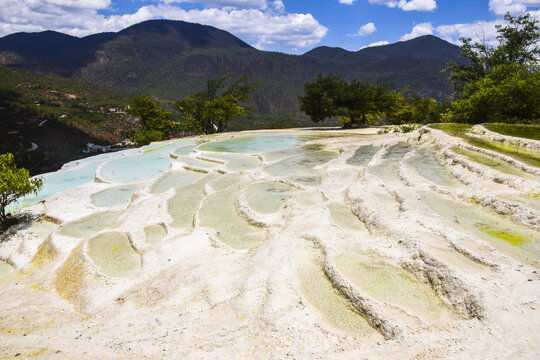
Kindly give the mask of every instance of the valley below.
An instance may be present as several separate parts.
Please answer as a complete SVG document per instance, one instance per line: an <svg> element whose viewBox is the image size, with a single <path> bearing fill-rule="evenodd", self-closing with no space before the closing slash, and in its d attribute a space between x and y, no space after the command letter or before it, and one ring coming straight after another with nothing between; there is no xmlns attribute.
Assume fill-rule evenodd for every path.
<svg viewBox="0 0 540 360"><path fill-rule="evenodd" d="M249 131L167 141L68 163L59 171L45 174L42 193L17 203L27 220L0 235L0 358L70 358L295 359L480 359L536 359L540 350L540 194L539 141L499 136L479 126L457 133L438 126L426 126L410 133L377 134L377 129Z"/></svg>

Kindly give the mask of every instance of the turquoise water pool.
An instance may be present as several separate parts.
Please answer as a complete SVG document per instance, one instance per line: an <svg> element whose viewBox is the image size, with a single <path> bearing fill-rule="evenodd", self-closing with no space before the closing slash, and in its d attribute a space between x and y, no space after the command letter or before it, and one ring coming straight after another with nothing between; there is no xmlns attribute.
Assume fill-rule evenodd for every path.
<svg viewBox="0 0 540 360"><path fill-rule="evenodd" d="M111 160L103 164L98 171L99 177L104 180L119 183L133 183L142 181L156 177L167 169L171 163L170 153L174 152L178 149L193 144L194 140L189 139L185 140L178 140L166 143L160 143L159 146L143 147L137 155L124 157Z"/></svg>
<svg viewBox="0 0 540 360"><path fill-rule="evenodd" d="M235 137L221 141L215 142L211 142L204 144L200 147L200 150L208 151L223 152L238 153L251 154L268 152L272 151L283 150L295 147L307 140L307 136L295 135L288 135L276 134L274 135L244 136Z"/></svg>
<svg viewBox="0 0 540 360"><path fill-rule="evenodd" d="M60 192L74 188L94 181L97 173L100 179L113 183L126 184L138 183L153 178L157 178L168 169L172 160L168 154L187 155L196 147L196 139L190 138L152 144L138 149L131 149L115 153L101 154L66 164L63 169L56 172L40 175L44 181L43 187L39 194L27 197L12 205L9 210L14 211L35 204ZM313 137L295 134L276 134L268 135L235 136L225 140L208 143L201 146L202 150L222 152L250 154L284 150L294 148ZM236 164L235 159L228 159L232 165L237 165L241 168L251 168L259 162L257 158L248 158L253 164Z"/></svg>
<svg viewBox="0 0 540 360"><path fill-rule="evenodd" d="M52 173L43 174L38 176L43 178L43 186L40 192L36 195L32 195L22 198L21 200L9 207L8 211L15 211L22 208L33 205L57 193L94 181L96 170L107 158L99 156L97 160L89 161L92 158L87 158L85 162L78 166L73 168L69 168Z"/></svg>

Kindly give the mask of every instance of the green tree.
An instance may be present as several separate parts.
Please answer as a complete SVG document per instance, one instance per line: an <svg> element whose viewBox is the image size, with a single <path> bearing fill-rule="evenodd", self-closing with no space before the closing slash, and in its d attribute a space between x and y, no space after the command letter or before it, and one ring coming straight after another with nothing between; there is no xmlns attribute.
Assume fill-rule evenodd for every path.
<svg viewBox="0 0 540 360"><path fill-rule="evenodd" d="M499 65L493 68L486 76L470 85L467 91L468 97L455 100L451 108L443 117L444 121L451 122L482 123L487 122L504 122L519 123L527 122L538 123L540 118L540 73L536 71L531 73L524 66L517 64L511 65Z"/></svg>
<svg viewBox="0 0 540 360"><path fill-rule="evenodd" d="M426 124L440 121L439 107L436 100L432 98L423 98L414 94L408 94L406 99L401 93L396 93L396 97L394 101L394 104L386 114L390 123L395 124L418 123Z"/></svg>
<svg viewBox="0 0 540 360"><path fill-rule="evenodd" d="M454 101L449 111L442 116L445 121L477 123L488 122L538 122L540 111L540 81L538 73L540 50L538 46L540 39L540 33L539 22L528 14L515 17L505 14L506 25L497 25L498 37L498 45L495 47L484 44L472 43L472 39L462 39L461 56L466 58L466 62L460 65L453 63L449 64L448 70L453 71L450 79L454 85Z"/></svg>
<svg viewBox="0 0 540 360"><path fill-rule="evenodd" d="M41 188L44 181L40 178L34 178L30 179L28 171L23 168L17 168L12 153L0 154L0 223L4 225L10 222L7 213L6 215L8 205L14 202L18 199L30 193L37 193Z"/></svg>
<svg viewBox="0 0 540 360"><path fill-rule="evenodd" d="M470 86L474 88L474 83L483 78L495 67L502 65L518 65L526 68L530 71L536 71L538 66L540 50L537 44L540 40L538 21L528 14L515 17L505 14L506 25L497 25L498 38L498 45L494 46L484 43L473 43L471 38L461 38L462 43L460 56L466 60L460 64L451 62L445 70L452 72L450 79L455 89L454 99L467 98L471 92Z"/></svg>
<svg viewBox="0 0 540 360"><path fill-rule="evenodd" d="M304 91L305 95L298 97L299 106L300 110L310 117L313 122L319 122L332 117L339 116L337 110L339 106L338 102L343 93L345 92L346 82L336 75L332 74L329 74L325 76L319 73L314 81L310 82L304 84Z"/></svg>
<svg viewBox="0 0 540 360"><path fill-rule="evenodd" d="M251 95L257 84L250 84L247 77L242 77L227 84L231 76L227 76L219 79L208 80L206 90L190 94L186 97L178 101L175 106L179 112L181 117L181 124L184 129L191 132L208 134L225 131L231 119L245 116L251 109L247 107L251 100Z"/></svg>
<svg viewBox="0 0 540 360"><path fill-rule="evenodd" d="M145 145L153 141L158 141L162 140L173 131L177 124L170 120L171 118L171 113L163 108L161 101L153 99L152 95L148 94L146 95L138 95L133 97L131 105L127 112L133 115L139 117L142 128L141 132L135 134L136 141L140 145Z"/></svg>
<svg viewBox="0 0 540 360"><path fill-rule="evenodd" d="M394 111L399 97L401 93L389 90L386 84L381 85L366 81L360 81L355 79L348 83L335 75L331 74L325 76L318 74L316 80L304 84L305 95L298 97L300 110L307 114L315 123L333 117L338 117L345 128L350 128L355 126L364 127L379 119L381 115Z"/></svg>

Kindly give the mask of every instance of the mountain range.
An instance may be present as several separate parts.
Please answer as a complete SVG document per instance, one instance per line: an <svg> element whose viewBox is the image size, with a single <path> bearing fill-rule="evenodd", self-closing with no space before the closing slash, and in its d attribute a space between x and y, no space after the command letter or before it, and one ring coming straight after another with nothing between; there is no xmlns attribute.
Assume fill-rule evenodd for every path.
<svg viewBox="0 0 540 360"><path fill-rule="evenodd" d="M411 92L421 96L439 99L451 95L451 88L447 80L448 74L440 72L448 62L458 60L459 47L433 36L423 36L411 40L383 46L365 48L358 51L348 51L340 48L318 47L302 55L294 55L258 50L228 32L209 26L170 20L151 20L137 24L115 33L101 33L80 38L52 31L33 33L16 33L0 38L0 65L19 68L44 74L86 81L125 95L151 92L163 100L176 100L186 95L192 90L201 90L205 85L205 80L231 74L249 77L251 81L261 84L254 93L254 101L260 115L282 113L298 115L297 96L303 93L303 84L313 79L317 73L335 73L347 79L357 78L389 83L392 88L408 87Z"/></svg>

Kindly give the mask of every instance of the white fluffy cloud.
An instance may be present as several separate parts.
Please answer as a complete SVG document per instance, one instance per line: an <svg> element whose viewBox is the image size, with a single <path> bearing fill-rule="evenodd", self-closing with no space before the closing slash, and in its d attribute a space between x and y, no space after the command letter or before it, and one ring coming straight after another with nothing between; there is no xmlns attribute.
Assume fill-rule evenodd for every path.
<svg viewBox="0 0 540 360"><path fill-rule="evenodd" d="M403 41L412 39L420 36L427 35L432 35L433 33L433 27L431 23L429 22L425 22L427 23L421 23L414 26L411 32L402 36L400 40Z"/></svg>
<svg viewBox="0 0 540 360"><path fill-rule="evenodd" d="M405 11L432 11L436 9L437 5L435 0L369 0L370 3L375 4L380 4L385 5L392 8L398 7Z"/></svg>
<svg viewBox="0 0 540 360"><path fill-rule="evenodd" d="M344 4L350 5L354 3L357 0L339 0L339 3Z"/></svg>
<svg viewBox="0 0 540 360"><path fill-rule="evenodd" d="M446 40L457 44L459 43L458 38L470 38L474 41L489 44L493 44L497 42L496 36L497 36L495 25L504 24L503 20L490 21L492 22L481 21L470 23L446 25L437 26L436 30L437 34L442 38Z"/></svg>
<svg viewBox="0 0 540 360"><path fill-rule="evenodd" d="M540 0L489 0L489 8L494 14L499 15L503 15L509 12L513 14L523 13L527 11L531 7L540 7Z"/></svg>
<svg viewBox="0 0 540 360"><path fill-rule="evenodd" d="M387 41L378 41L376 42L370 43L369 45L365 46L363 46L360 50L371 47L374 47L387 45L390 43Z"/></svg>
<svg viewBox="0 0 540 360"><path fill-rule="evenodd" d="M493 44L497 42L496 36L497 36L495 25L504 23L504 20L500 20L490 21L492 22L483 21L479 21L472 23L454 24L435 27L430 23L423 23L415 25L410 33L403 35L400 40L405 41L421 36L434 34L449 42L456 44L460 44L459 38L470 38L474 41L489 44Z"/></svg>
<svg viewBox="0 0 540 360"><path fill-rule="evenodd" d="M369 35L377 31L377 30L373 22L371 22L366 24L365 24L360 27L356 34L352 34L355 36L364 36Z"/></svg>
<svg viewBox="0 0 540 360"><path fill-rule="evenodd" d="M0 36L22 31L30 32L48 30L54 30L77 36L82 36L105 31L116 31L145 20L167 18L165 19L181 20L209 25L229 31L260 48L274 46L292 50L317 45L329 30L320 24L311 14L285 13L282 0L269 1L265 0L210 0L205 2L220 7L186 10L177 4L179 1L160 1L159 3L140 7L136 12L129 14L103 16L97 11L112 7L111 0L1 0L0 5ZM237 7L230 7L235 3Z"/></svg>
<svg viewBox="0 0 540 360"><path fill-rule="evenodd" d="M442 25L435 27L430 23L424 23L416 25L409 34L404 34L400 40L407 40L424 35L433 34L445 40L457 45L461 44L460 38L471 38L474 42L483 43L487 45L494 45L498 43L496 25L504 25L506 21L501 17L493 21L478 21L471 23L465 23ZM496 3L508 6L500 14L504 14L510 9L509 7L516 5L525 5L528 7L540 7L540 0L490 0L490 8L493 12L492 4ZM540 21L540 10L535 10L526 12ZM519 9L519 13L524 13L523 9Z"/></svg>
<svg viewBox="0 0 540 360"><path fill-rule="evenodd" d="M190 0L157 0L155 1L167 4L180 3L184 3L188 2L201 4L207 7L227 8L246 9L264 9L268 8L268 0Z"/></svg>

